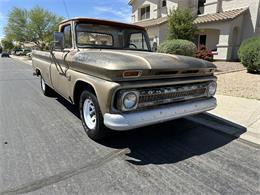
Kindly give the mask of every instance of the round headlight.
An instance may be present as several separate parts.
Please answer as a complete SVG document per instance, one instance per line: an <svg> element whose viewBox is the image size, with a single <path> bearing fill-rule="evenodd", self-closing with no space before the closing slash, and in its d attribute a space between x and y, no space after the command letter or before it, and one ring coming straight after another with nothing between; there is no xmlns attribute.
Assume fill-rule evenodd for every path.
<svg viewBox="0 0 260 195"><path fill-rule="evenodd" d="M215 82L211 82L208 86L208 96L214 96L216 92L217 87L217 83Z"/></svg>
<svg viewBox="0 0 260 195"><path fill-rule="evenodd" d="M124 108L128 110L132 109L136 106L138 97L137 96L134 92L130 92L126 94L125 94L123 98L123 104Z"/></svg>

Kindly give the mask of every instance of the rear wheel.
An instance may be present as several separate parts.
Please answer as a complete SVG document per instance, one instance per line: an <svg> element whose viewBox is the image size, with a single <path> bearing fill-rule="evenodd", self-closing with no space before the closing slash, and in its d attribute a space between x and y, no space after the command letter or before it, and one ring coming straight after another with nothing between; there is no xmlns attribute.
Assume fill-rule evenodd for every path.
<svg viewBox="0 0 260 195"><path fill-rule="evenodd" d="M43 76L40 76L40 80L41 88L42 91L45 96L49 96L52 95L53 90L48 86L42 77Z"/></svg>
<svg viewBox="0 0 260 195"><path fill-rule="evenodd" d="M80 114L83 126L87 134L91 139L95 140L99 140L103 139L108 135L109 131L105 126L103 122L103 117L96 96L90 92L86 90L81 93L79 104Z"/></svg>

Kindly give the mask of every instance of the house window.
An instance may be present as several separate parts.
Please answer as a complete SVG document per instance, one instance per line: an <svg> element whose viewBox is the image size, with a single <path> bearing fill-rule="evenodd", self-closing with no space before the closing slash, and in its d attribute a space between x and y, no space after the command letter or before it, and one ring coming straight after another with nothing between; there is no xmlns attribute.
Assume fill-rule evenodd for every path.
<svg viewBox="0 0 260 195"><path fill-rule="evenodd" d="M203 14L204 14L204 9L206 1L207 0L199 0L198 3L198 9L197 13L198 15Z"/></svg>
<svg viewBox="0 0 260 195"><path fill-rule="evenodd" d="M162 7L166 7L167 6L167 2L168 1L164 0L162 2Z"/></svg>
<svg viewBox="0 0 260 195"><path fill-rule="evenodd" d="M150 6L146 6L146 7L141 8L141 20L148 19L150 18Z"/></svg>

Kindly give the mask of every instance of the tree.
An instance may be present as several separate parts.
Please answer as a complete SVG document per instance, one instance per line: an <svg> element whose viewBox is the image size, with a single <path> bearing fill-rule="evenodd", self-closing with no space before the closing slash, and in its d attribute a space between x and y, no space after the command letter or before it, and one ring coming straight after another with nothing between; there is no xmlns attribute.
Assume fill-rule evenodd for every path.
<svg viewBox="0 0 260 195"><path fill-rule="evenodd" d="M195 35L197 34L198 30L197 26L193 23L195 19L196 18L192 15L192 11L189 9L184 9L178 8L178 9L170 11L170 13L168 17L168 25L169 29L168 34L168 38L169 40L176 39L182 39L192 41L196 40L195 39Z"/></svg>
<svg viewBox="0 0 260 195"><path fill-rule="evenodd" d="M6 38L5 38L1 40L1 44L3 48L3 50L8 51L13 49L14 47L14 45L12 41Z"/></svg>
<svg viewBox="0 0 260 195"><path fill-rule="evenodd" d="M6 38L9 40L14 40L18 42L23 42L29 39L28 28L27 30L28 22L28 11L24 9L17 8L13 8L13 10L9 13L8 17L8 21L7 25L4 30L5 32Z"/></svg>
<svg viewBox="0 0 260 195"><path fill-rule="evenodd" d="M53 32L58 30L58 25L63 18L52 13L46 10L39 7L35 7L29 11L27 10L18 8L14 8L10 13L8 17L8 22L5 28L5 33L8 38L18 42L32 42L36 44L42 51L46 45L48 45L51 41Z"/></svg>
<svg viewBox="0 0 260 195"><path fill-rule="evenodd" d="M63 18L55 15L48 11L38 7L34 7L29 13L29 21L28 28L31 35L31 41L33 42L42 49L47 44L48 44L52 41L53 33L53 32L58 30L58 26L61 21L63 20Z"/></svg>

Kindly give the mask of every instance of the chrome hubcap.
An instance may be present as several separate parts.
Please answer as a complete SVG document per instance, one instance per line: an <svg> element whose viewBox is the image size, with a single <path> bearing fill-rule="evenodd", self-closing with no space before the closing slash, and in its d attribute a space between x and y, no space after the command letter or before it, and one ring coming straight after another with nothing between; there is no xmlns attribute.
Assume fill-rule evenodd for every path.
<svg viewBox="0 0 260 195"><path fill-rule="evenodd" d="M45 82L41 77L41 82L42 90L45 91L46 90L46 86Z"/></svg>
<svg viewBox="0 0 260 195"><path fill-rule="evenodd" d="M92 100L87 98L84 102L83 107L83 114L85 123L90 130L94 130L96 127L96 114L94 104Z"/></svg>

